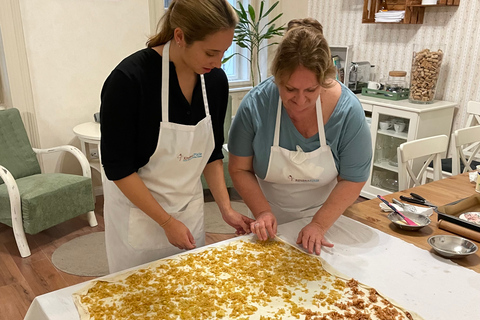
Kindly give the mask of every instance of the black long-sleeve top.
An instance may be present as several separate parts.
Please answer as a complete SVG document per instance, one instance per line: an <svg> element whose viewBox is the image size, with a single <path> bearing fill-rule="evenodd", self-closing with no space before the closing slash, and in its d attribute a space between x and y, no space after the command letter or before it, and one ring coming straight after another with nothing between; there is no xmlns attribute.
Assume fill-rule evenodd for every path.
<svg viewBox="0 0 480 320"><path fill-rule="evenodd" d="M147 164L157 147L161 119L161 106L162 57L150 47L139 51L124 59L111 73L102 87L100 115L101 129L101 151L102 163L108 180L117 180L128 176ZM214 69L204 75L209 109L212 119L215 147L209 162L223 158L222 147L224 140L224 133L223 128L228 98L228 81L223 69ZM195 125L205 117L205 112L199 75L194 89L191 104L185 98L180 88L174 64L170 61L169 82L169 121L180 124L189 125Z"/></svg>

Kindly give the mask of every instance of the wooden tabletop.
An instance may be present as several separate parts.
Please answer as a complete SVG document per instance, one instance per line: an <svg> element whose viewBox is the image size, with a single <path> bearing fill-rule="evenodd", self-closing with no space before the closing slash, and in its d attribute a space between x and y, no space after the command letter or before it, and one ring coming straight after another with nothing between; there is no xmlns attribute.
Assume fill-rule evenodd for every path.
<svg viewBox="0 0 480 320"><path fill-rule="evenodd" d="M433 235L449 235L454 234L438 228L437 215L435 211L431 217L432 223L428 226L416 231L408 231L397 228L387 217L388 213L381 211L379 206L380 200L375 198L370 200L358 203L351 206L345 211L344 215L365 224L410 243L420 248L434 252L426 240ZM399 199L401 195L410 196L409 193L412 192L419 194L435 205L440 206L454 202L476 194L474 184L469 182L467 173L459 175L436 181L420 186L384 196L384 198L391 202L393 197ZM451 259L456 263L480 273L480 249L475 254L464 258L456 259ZM480 242L473 241L480 247Z"/></svg>

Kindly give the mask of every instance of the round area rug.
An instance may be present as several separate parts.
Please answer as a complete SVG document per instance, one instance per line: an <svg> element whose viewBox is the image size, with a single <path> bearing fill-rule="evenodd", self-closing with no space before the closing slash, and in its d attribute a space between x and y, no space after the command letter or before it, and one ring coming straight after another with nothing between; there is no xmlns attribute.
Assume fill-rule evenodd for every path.
<svg viewBox="0 0 480 320"><path fill-rule="evenodd" d="M229 225L223 220L220 210L215 202L206 202L204 205L204 214L205 232L210 233L219 233L223 234L230 233L235 233L235 229ZM252 217L251 213L249 212L248 208L244 202L232 201L231 204L233 209L247 216Z"/></svg>
<svg viewBox="0 0 480 320"><path fill-rule="evenodd" d="M95 232L95 233L84 235L76 238L62 245L53 252L52 259L52 263L60 270L67 273L80 276L101 276L109 274L108 265L106 254L105 239L105 232Z"/></svg>

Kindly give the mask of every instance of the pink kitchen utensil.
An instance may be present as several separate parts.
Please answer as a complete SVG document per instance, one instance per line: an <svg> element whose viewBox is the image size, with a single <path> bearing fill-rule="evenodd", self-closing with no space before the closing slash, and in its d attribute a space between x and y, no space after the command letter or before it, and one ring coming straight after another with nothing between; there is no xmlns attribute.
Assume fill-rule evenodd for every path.
<svg viewBox="0 0 480 320"><path fill-rule="evenodd" d="M415 226L417 226L417 223L416 223L401 213L390 203L384 198L380 195L378 195L376 196L396 213L402 217L408 225Z"/></svg>

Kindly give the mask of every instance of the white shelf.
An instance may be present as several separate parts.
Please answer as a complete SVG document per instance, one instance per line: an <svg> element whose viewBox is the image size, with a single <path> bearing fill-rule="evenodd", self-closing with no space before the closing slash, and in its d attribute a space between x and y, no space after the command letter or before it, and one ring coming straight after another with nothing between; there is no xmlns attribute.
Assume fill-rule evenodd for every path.
<svg viewBox="0 0 480 320"><path fill-rule="evenodd" d="M389 162L385 162L379 163L380 162L375 162L373 165L373 166L385 169L386 170L397 173L398 172L398 168L397 166L393 166L388 163Z"/></svg>
<svg viewBox="0 0 480 320"><path fill-rule="evenodd" d="M430 104L420 104L410 103L408 99L400 100L391 100L368 96L360 94L356 94L357 98L359 99L362 104L367 104L386 107L403 111L412 112L419 114L421 113L432 112L438 110L451 108L456 107L459 103L453 102L436 100Z"/></svg>
<svg viewBox="0 0 480 320"><path fill-rule="evenodd" d="M393 130L386 130L378 129L377 133L382 134L388 136L394 137L406 140L408 136L407 132L397 132Z"/></svg>

